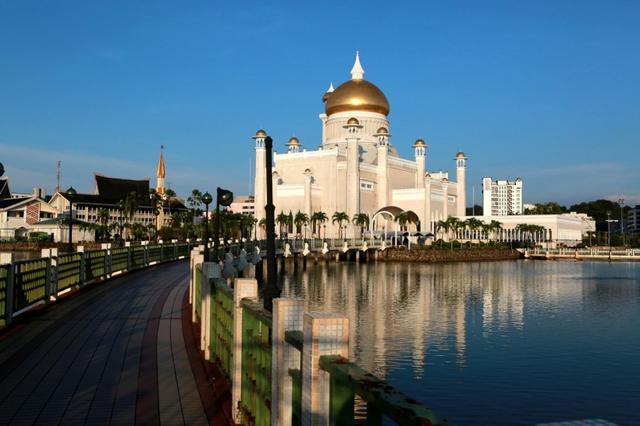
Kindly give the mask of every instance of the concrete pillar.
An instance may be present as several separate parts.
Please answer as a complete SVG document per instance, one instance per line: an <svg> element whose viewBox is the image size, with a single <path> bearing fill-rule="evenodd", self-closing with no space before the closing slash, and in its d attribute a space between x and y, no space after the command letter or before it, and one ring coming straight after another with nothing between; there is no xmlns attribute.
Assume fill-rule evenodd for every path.
<svg viewBox="0 0 640 426"><path fill-rule="evenodd" d="M346 211L350 219L356 214L360 212L360 185L359 162L359 147L357 138L347 138L347 176Z"/></svg>
<svg viewBox="0 0 640 426"><path fill-rule="evenodd" d="M311 217L312 211L312 182L313 178L311 172L307 169L304 174L304 205L303 212L309 216L307 217Z"/></svg>
<svg viewBox="0 0 640 426"><path fill-rule="evenodd" d="M467 160L463 153L458 153L456 158L457 186L457 195L456 216L466 216L466 172Z"/></svg>
<svg viewBox="0 0 640 426"><path fill-rule="evenodd" d="M379 144L377 151L378 156L377 175L377 191L378 209L388 205L388 146L386 144Z"/></svg>
<svg viewBox="0 0 640 426"><path fill-rule="evenodd" d="M339 314L314 312L304 314L303 334L304 332L302 384L302 425L329 425L330 377L329 373L322 371L319 366L320 355L338 355L348 358L349 354L349 322L347 318Z"/></svg>
<svg viewBox="0 0 640 426"><path fill-rule="evenodd" d="M238 425L241 420L240 412L238 409L238 405L241 399L242 368L242 312L241 301L245 298L253 300L257 300L258 296L257 280L249 278L238 278L235 280L234 291L233 333L232 372L231 370L232 390L232 397L231 404L233 421Z"/></svg>
<svg viewBox="0 0 640 426"><path fill-rule="evenodd" d="M289 373L289 369L300 369L300 352L295 348L285 342L285 331L303 331L304 299L294 299L276 298L273 302L272 347L272 396L271 405L272 413L271 424L277 426L289 426L292 422L292 379Z"/></svg>
<svg viewBox="0 0 640 426"><path fill-rule="evenodd" d="M196 274L198 273L197 266L204 263L204 256L202 253L198 253L198 254L194 256L194 261L192 269L192 276L190 292L192 302L191 306L192 308L192 322L196 323L196 309L195 296Z"/></svg>
<svg viewBox="0 0 640 426"><path fill-rule="evenodd" d="M265 207L266 203L266 151L264 145L264 137L256 138L255 165L255 180L254 184L255 192L255 212L254 217L259 221L266 217ZM257 232L258 238L263 240L266 236L266 231L259 227L258 227Z"/></svg>
<svg viewBox="0 0 640 426"><path fill-rule="evenodd" d="M426 176L424 180L425 185L424 200L424 214L422 219L422 226L421 228L423 232L431 232L435 234L432 224L432 217L431 194L431 176Z"/></svg>

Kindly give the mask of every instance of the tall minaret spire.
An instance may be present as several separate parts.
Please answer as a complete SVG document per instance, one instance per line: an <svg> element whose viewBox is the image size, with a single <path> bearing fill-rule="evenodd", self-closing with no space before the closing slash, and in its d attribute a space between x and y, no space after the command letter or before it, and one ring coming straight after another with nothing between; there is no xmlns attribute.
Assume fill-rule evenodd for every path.
<svg viewBox="0 0 640 426"><path fill-rule="evenodd" d="M163 150L165 146L161 145L161 150L157 168L157 179L156 192L159 194L163 194L164 192L165 165L163 155Z"/></svg>
<svg viewBox="0 0 640 426"><path fill-rule="evenodd" d="M356 51L356 56L354 65L351 71L352 80L362 80L364 76L364 70L360 62L359 51Z"/></svg>

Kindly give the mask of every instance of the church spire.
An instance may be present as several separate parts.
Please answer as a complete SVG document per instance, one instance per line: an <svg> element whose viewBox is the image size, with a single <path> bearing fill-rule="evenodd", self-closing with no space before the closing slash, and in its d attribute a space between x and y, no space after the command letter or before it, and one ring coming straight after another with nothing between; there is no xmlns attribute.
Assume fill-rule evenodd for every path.
<svg viewBox="0 0 640 426"><path fill-rule="evenodd" d="M165 176L165 167L163 155L163 150L164 146L162 144L161 146L161 150L157 168L157 178L164 178Z"/></svg>
<svg viewBox="0 0 640 426"><path fill-rule="evenodd" d="M352 80L362 80L364 76L364 70L360 62L359 51L356 51L356 56L354 65L351 71Z"/></svg>

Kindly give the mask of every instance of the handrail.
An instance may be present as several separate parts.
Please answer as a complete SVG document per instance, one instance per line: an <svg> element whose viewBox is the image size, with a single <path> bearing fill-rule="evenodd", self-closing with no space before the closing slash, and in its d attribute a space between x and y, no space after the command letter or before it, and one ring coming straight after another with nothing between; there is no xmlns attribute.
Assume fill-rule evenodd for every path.
<svg viewBox="0 0 640 426"><path fill-rule="evenodd" d="M110 278L114 273L120 273L146 267L161 261L170 261L186 257L189 253L191 245L187 243L181 244L174 243L153 246L143 245L109 249L66 253L34 259L15 261L7 265L0 265L0 327L6 326L17 316L39 304L52 302L62 293L98 280Z"/></svg>
<svg viewBox="0 0 640 426"><path fill-rule="evenodd" d="M320 368L331 374L331 387L341 387L343 391L349 389L367 402L367 423L381 424L382 417L386 416L401 425L439 425L446 424L446 420L438 418L436 414L415 400L407 396L387 383L341 356L320 356ZM333 407L332 413L340 417L336 419L336 424L351 424L353 420L353 404L349 412L342 407ZM349 398L348 391L345 396ZM331 389L332 395L335 389Z"/></svg>

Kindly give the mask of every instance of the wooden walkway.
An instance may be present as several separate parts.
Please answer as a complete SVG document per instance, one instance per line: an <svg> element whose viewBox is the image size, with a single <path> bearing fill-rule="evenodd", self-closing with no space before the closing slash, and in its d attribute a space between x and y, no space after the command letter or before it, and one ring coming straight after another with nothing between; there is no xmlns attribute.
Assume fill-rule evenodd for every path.
<svg viewBox="0 0 640 426"><path fill-rule="evenodd" d="M185 300L188 286L188 263L180 262L151 268L95 285L47 308L0 336L0 425L54 424L75 425L207 425L216 422L212 415L216 409L208 404L207 376L194 343L194 338L188 317L190 313Z"/></svg>

